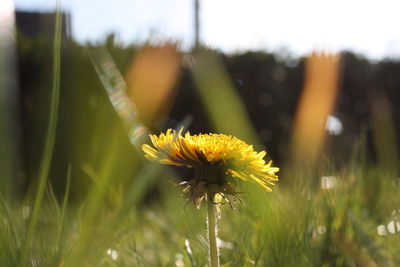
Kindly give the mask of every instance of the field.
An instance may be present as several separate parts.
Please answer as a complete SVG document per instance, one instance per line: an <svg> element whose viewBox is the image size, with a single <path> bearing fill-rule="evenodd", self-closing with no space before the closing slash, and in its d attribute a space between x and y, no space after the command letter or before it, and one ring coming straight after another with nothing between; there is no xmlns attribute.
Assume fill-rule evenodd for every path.
<svg viewBox="0 0 400 267"><path fill-rule="evenodd" d="M144 159L142 144L150 144L148 133L160 134L168 128L189 129L197 133L210 131L234 135L253 145L256 151L267 150L267 161L274 160L273 166L279 167L279 180L269 193L251 179L247 182L234 178L236 201L221 204L217 241L221 266L400 266L400 180L398 169L396 126L392 119L398 117L384 104L391 99L385 95L371 109L373 125L370 129L361 129L349 145L329 134L324 123L336 108L340 56L323 52L314 54L300 61L299 73L305 72L304 78L288 72L298 91L286 99L284 94L273 94L275 101L300 103L291 113L290 126L281 131L272 128L284 123L282 117L269 115L256 110L256 117L249 116L251 97L246 98L235 89L237 85L224 64L240 57L225 57L208 49L185 54L178 51L176 44L166 43L124 48L115 44L111 35L102 45L63 43L61 31L61 16L58 11L54 35L51 44L51 57L41 50L43 40L31 41L20 38L19 48L21 72L26 74L25 63L34 58L45 58L35 78L21 83L38 90L35 109L25 111L26 127L22 135L29 145L24 156L26 170L24 182L19 182L11 175L0 176L2 191L0 195L0 266L206 266L209 261L209 242L207 231L207 199L199 209L183 195L181 182L191 180L194 174L191 168L157 164ZM177 93L173 89L178 82L188 89L192 83L197 89L195 98L182 94L173 105ZM247 56L278 65L283 63L269 55L253 53ZM182 101L188 106L202 107L198 113L181 111ZM282 135L282 147L266 138L271 135ZM191 72L192 81L188 82L179 76L177 72ZM260 101L261 106L272 101L265 93ZM264 120L268 121L266 130L256 131ZM16 142L10 136L2 135L2 142ZM285 70L295 69L287 65Z"/></svg>

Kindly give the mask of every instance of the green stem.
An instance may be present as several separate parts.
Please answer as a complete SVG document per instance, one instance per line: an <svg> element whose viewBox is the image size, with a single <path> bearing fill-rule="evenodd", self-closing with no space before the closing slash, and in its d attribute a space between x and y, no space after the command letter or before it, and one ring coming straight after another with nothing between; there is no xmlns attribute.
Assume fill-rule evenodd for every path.
<svg viewBox="0 0 400 267"><path fill-rule="evenodd" d="M59 99L61 58L61 26L62 22L61 17L61 0L57 0L55 30L53 50L53 81L51 93L51 99L49 121L48 127L46 132L46 136L42 161L40 166L38 178L39 178L38 186L34 201L32 210L26 232L24 236L15 266L19 267L25 265L27 261L27 257L29 256L29 250L33 240L36 226L39 216L41 205L43 200L48 178L55 141L57 123Z"/></svg>
<svg viewBox="0 0 400 267"><path fill-rule="evenodd" d="M212 200L212 198L209 194L207 203L208 207L208 225L209 247L209 257L210 267L219 267L220 265L219 260L219 256L217 244L217 221L215 209L215 205Z"/></svg>

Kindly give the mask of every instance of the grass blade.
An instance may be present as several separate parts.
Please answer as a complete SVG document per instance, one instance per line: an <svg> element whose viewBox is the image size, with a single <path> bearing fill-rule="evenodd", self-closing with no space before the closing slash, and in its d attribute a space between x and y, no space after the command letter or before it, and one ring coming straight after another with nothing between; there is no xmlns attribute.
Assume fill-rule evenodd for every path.
<svg viewBox="0 0 400 267"><path fill-rule="evenodd" d="M39 214L47 183L48 177L55 141L58 112L60 86L61 56L61 0L57 0L56 17L53 53L53 78L51 94L51 99L49 121L48 127L47 129L45 145L39 173L39 182L37 192L35 196L33 208L30 218L27 231L24 238L16 266L23 266L27 256L29 247L32 241Z"/></svg>

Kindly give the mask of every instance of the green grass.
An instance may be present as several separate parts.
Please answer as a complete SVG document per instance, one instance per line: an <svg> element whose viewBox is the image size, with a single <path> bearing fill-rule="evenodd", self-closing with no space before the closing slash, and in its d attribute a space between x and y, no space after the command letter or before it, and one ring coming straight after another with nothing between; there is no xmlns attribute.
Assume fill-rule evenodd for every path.
<svg viewBox="0 0 400 267"><path fill-rule="evenodd" d="M42 160L39 171L38 187L36 192L32 210L32 214L29 218L27 229L20 248L17 261L16 266L23 266L25 263L25 259L27 255L29 246L32 244L33 234L37 224L39 214L43 199L51 163L52 156L55 142L56 134L58 111L60 85L61 47L61 2L57 0L56 20L55 27L53 51L53 80L51 93L51 103L49 119L48 118L49 123L46 134L46 140Z"/></svg>
<svg viewBox="0 0 400 267"><path fill-rule="evenodd" d="M285 184L277 187L273 193L267 193L252 184L240 185L242 204L238 203L233 211L229 206L223 206L222 217L219 222L219 236L224 242L221 251L221 262L223 266L397 266L400 262L397 247L400 240L400 234L391 233L389 222L399 220L399 199L400 187L397 179L374 169L360 169L356 167L346 171L325 173L337 178L334 188L328 190L321 188L320 184L312 182L312 176L307 177L300 174L285 177ZM128 211L118 221L114 220L120 207L103 206L90 227L85 227L89 203L66 206L67 195L60 204L48 186L44 204L39 214L36 228L25 261L28 266L56 266L62 262L67 266L85 265L90 266L175 266L175 262L183 261L186 266L204 266L207 262L206 211L204 205L199 211L190 204L186 206L178 188L165 177L160 177L155 186L161 197ZM0 217L0 266L14 266L28 226L27 213L32 207L31 203L9 203L3 199ZM380 225L386 225L386 236L379 235L376 228ZM369 179L379 179L372 191L370 186ZM185 245L187 238L192 252L192 258Z"/></svg>

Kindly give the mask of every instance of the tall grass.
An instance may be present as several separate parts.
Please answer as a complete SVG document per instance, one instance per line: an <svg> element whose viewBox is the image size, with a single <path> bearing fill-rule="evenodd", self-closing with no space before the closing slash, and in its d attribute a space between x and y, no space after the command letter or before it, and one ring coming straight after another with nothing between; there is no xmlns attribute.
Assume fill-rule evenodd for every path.
<svg viewBox="0 0 400 267"><path fill-rule="evenodd" d="M38 176L39 178L38 186L33 205L32 212L29 219L29 222L26 233L23 239L21 248L16 259L16 266L23 266L28 253L28 249L32 242L34 232L37 224L39 213L41 208L49 173L53 150L55 142L57 123L58 109L60 90L61 42L61 0L57 1L56 16L53 51L53 80L51 93L51 107L49 113L49 122L46 134L46 140Z"/></svg>
<svg viewBox="0 0 400 267"><path fill-rule="evenodd" d="M223 216L220 221L221 257L222 266L394 266L400 263L397 246L400 239L399 234L392 222L398 223L399 205L397 196L400 192L399 182L378 169L353 167L339 172L332 170L320 171L324 175L329 175L332 183L327 185L325 179L321 184L305 180L299 182L303 174L299 173L290 177L293 181L292 185L279 187L273 193L267 194L251 184L241 186L243 204L237 204L234 211L227 206L223 208ZM92 226L94 230L82 227L86 216L73 206L66 207L66 197L61 206L48 187L44 205L39 215L35 234L25 260L28 266L55 266L65 262L65 266L84 266L181 266L180 261L187 266L204 266L207 262L207 241L204 218L206 212L204 207L199 211L190 205L185 206L185 200L179 196L178 188L166 177L159 177L157 188L161 195L160 199L140 206L135 210L127 211L122 220L113 221L116 215L115 208L103 207L102 212ZM1 247L0 262L2 266L15 266L12 260L18 250L18 243L23 240L26 223L26 206L13 206L2 199ZM372 191L368 181L379 178ZM83 256L74 253L77 246L84 251ZM81 242L88 234L92 237L90 241ZM321 181L317 174L314 179ZM185 242L191 247L189 251ZM91 231L96 231L93 237Z"/></svg>

